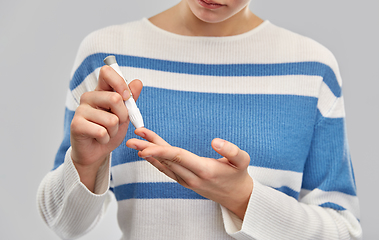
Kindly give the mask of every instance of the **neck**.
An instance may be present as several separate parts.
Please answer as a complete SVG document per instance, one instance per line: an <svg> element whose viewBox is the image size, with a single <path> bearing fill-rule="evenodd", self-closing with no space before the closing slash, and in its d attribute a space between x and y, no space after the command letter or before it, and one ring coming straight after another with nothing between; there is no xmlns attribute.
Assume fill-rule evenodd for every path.
<svg viewBox="0 0 379 240"><path fill-rule="evenodd" d="M169 9L149 19L154 25L167 31L181 35L192 36L212 36L217 37L238 35L249 31L261 24L263 20L253 14L247 6L238 13L227 19L221 22L215 23L211 23L205 22L196 17L192 12L185 1L181 1L180 3Z"/></svg>

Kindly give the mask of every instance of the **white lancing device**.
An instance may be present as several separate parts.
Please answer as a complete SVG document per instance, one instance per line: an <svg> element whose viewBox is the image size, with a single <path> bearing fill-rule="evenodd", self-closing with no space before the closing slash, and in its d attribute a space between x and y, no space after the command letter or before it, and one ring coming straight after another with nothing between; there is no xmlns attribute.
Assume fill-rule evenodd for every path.
<svg viewBox="0 0 379 240"><path fill-rule="evenodd" d="M127 107L129 114L129 118L132 123L136 129L142 127L144 127L144 124L142 116L138 107L137 106L135 101L130 90L129 88L129 90L131 95L129 99L125 101L124 102L126 107ZM111 67L125 80L126 84L128 84L127 80L124 78L122 74L119 66L116 60L115 56L111 55L104 59L104 63L109 66Z"/></svg>

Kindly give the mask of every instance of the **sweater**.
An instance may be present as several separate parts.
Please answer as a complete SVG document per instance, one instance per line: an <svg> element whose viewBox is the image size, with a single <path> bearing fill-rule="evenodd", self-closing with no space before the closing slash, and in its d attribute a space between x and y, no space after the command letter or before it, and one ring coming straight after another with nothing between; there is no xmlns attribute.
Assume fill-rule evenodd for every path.
<svg viewBox="0 0 379 240"><path fill-rule="evenodd" d="M48 226L64 239L77 238L91 230L105 213L111 194L118 200L118 220L123 239L192 239L360 239L362 234L359 218L359 205L345 130L345 116L341 77L335 57L328 49L313 40L276 26L267 20L253 30L236 36L216 37L182 36L160 29L146 19L108 27L89 34L81 44L75 61L67 94L63 141L57 153L53 170L47 174L40 184L37 196L40 213ZM104 65L103 59L110 54L115 55L124 77L129 80L140 79L144 86L137 103L147 128L151 129L172 145L183 148L200 156L216 158L220 157L212 148L210 144L213 138L222 138L235 144L250 155L251 160L248 171L255 183L243 221L227 209L180 185L160 172L146 161L138 157L136 150L127 148L125 143L128 139L136 137L131 123L123 143L113 151L98 172L93 194L81 182L70 156L70 124L83 92L95 90L100 68Z"/></svg>

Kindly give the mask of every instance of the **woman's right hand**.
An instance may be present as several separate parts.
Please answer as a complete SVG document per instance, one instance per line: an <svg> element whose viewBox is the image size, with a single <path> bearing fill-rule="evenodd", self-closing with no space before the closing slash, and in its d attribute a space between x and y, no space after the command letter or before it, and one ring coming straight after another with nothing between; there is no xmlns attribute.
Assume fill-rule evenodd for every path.
<svg viewBox="0 0 379 240"><path fill-rule="evenodd" d="M122 143L127 131L129 123L128 111L124 103L130 96L129 90L125 81L109 66L103 66L100 70L98 85L94 91L84 93L81 97L80 104L76 110L74 117L71 123L71 157L80 177L81 181L89 190L94 191L95 180L98 169L102 165L109 154ZM140 80L135 80L128 84L136 101L142 89L142 84Z"/></svg>

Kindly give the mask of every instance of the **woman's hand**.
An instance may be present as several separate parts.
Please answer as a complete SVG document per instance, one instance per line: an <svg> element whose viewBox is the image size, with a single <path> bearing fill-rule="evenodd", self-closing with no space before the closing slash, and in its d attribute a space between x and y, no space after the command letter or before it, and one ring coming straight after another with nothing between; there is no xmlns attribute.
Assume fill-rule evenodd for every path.
<svg viewBox="0 0 379 240"><path fill-rule="evenodd" d="M98 84L95 91L84 93L81 97L79 106L76 110L74 117L71 123L71 147L72 145L71 157L80 176L81 181L86 185L89 190L93 191L97 172L99 168L110 153L121 144L126 134L129 123L128 111L124 104L124 100L127 100L130 96L129 89L125 81L109 66L103 66L100 71ZM137 99L142 89L142 83L138 80L130 83L129 86L135 99Z"/></svg>
<svg viewBox="0 0 379 240"><path fill-rule="evenodd" d="M127 141L126 145L131 148L139 150L139 156L145 159L162 172L182 185L196 192L204 197L219 203L233 212L239 217L243 219L253 187L253 181L247 171L250 160L249 155L232 143L217 138L213 140L211 144L214 150L224 157L217 159L200 157L190 152L183 149L171 146L168 143L153 132L145 128L138 128L135 133L148 141L133 139Z"/></svg>

